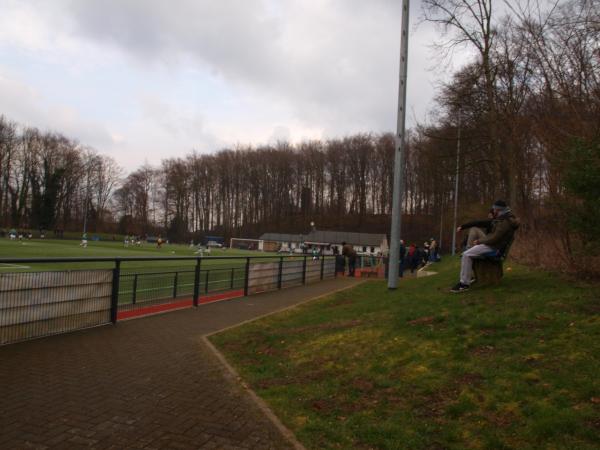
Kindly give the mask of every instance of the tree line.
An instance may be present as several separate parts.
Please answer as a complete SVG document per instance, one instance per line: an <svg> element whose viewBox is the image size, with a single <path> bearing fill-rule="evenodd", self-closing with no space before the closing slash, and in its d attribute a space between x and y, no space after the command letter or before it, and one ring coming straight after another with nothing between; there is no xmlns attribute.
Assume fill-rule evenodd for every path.
<svg viewBox="0 0 600 450"><path fill-rule="evenodd" d="M74 228L83 222L84 215L88 218L93 228L107 226L113 221L112 200L114 192L120 181L122 172L115 160L62 135L54 132L41 132L37 129L29 127L21 127L0 115L0 226L7 227L52 230Z"/></svg>
<svg viewBox="0 0 600 450"><path fill-rule="evenodd" d="M524 222L515 254L539 264L559 263L566 267L579 267L600 241L597 230L600 190L600 0L570 0L544 5L540 2L502 2L509 11L502 16L494 9L500 2L489 0L423 0L425 19L439 25L445 41L439 46L441 59L458 47L469 47L475 56L440 87L429 121L418 125L408 133L404 163L403 236L413 240L439 235L447 246L451 237L455 182L458 162L458 221L485 216L487 206L497 198L505 198ZM61 135L21 127L0 117L0 226L79 227L85 218L96 228L140 234L161 232L179 238L205 233L251 237L266 231L304 232L312 221L319 227L389 233L395 135L366 133L337 139L223 149L211 154L192 153L184 157L165 159L157 166L144 166L125 176L113 160Z"/></svg>

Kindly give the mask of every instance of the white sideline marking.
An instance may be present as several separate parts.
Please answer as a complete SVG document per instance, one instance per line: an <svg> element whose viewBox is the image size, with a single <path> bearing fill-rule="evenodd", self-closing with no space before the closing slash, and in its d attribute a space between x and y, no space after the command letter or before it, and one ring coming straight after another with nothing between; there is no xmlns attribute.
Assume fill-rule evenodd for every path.
<svg viewBox="0 0 600 450"><path fill-rule="evenodd" d="M0 269L30 269L31 267L29 266L17 265L5 263L0 263Z"/></svg>
<svg viewBox="0 0 600 450"><path fill-rule="evenodd" d="M431 263L426 263L426 265L419 269L418 269L417 273L417 277L422 277L429 276L437 274L437 272L429 271L425 270L430 264Z"/></svg>

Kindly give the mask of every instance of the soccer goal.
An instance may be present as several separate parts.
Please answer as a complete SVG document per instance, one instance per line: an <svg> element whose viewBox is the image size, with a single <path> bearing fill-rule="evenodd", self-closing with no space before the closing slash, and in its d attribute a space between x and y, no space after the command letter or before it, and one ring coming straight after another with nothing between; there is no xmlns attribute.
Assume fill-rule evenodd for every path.
<svg viewBox="0 0 600 450"><path fill-rule="evenodd" d="M262 251L264 250L264 241L257 239L235 238L230 238L230 248L235 249Z"/></svg>

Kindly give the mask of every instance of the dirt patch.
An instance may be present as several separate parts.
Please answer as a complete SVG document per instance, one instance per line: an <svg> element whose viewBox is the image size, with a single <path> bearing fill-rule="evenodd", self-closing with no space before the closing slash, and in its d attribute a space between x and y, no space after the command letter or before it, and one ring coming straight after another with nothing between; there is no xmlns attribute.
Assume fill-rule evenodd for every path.
<svg viewBox="0 0 600 450"><path fill-rule="evenodd" d="M455 380L456 385L461 386L475 386L479 385L484 381L484 377L478 373L466 373Z"/></svg>
<svg viewBox="0 0 600 450"><path fill-rule="evenodd" d="M474 356L479 357L487 357L493 355L496 351L495 347L491 346L480 346L472 349L469 353Z"/></svg>
<svg viewBox="0 0 600 450"><path fill-rule="evenodd" d="M366 406L360 399L359 400L351 401L340 402L338 405L340 411L346 415L355 413L364 410Z"/></svg>
<svg viewBox="0 0 600 450"><path fill-rule="evenodd" d="M480 329L481 334L485 336L491 336L496 334L496 330L492 328L484 328Z"/></svg>
<svg viewBox="0 0 600 450"><path fill-rule="evenodd" d="M496 427L501 428L505 428L509 427L517 422L518 420L517 416L513 413L509 412L491 412L487 414L486 413L486 417L490 423Z"/></svg>
<svg viewBox="0 0 600 450"><path fill-rule="evenodd" d="M425 398L423 402L415 407L415 413L417 417L432 419L438 419L445 415L446 407L450 404L450 400L445 398L438 394L433 394Z"/></svg>
<svg viewBox="0 0 600 450"><path fill-rule="evenodd" d="M374 383L369 380L357 378L359 379L354 379L351 384L352 387L357 390L363 392L369 392L373 391L374 387Z"/></svg>
<svg viewBox="0 0 600 450"><path fill-rule="evenodd" d="M423 317L409 321L408 324L411 325L418 325L433 324L436 320L435 316L425 316L427 317Z"/></svg>
<svg viewBox="0 0 600 450"><path fill-rule="evenodd" d="M595 417L597 418L592 419L587 422L588 426L595 429L600 430L600 417Z"/></svg>
<svg viewBox="0 0 600 450"><path fill-rule="evenodd" d="M312 410L325 413L327 413L333 410L335 405L333 402L327 399L319 399L317 400L311 401L310 406Z"/></svg>
<svg viewBox="0 0 600 450"><path fill-rule="evenodd" d="M401 391L399 387L391 387L378 391L378 394L381 400L385 402L389 405L393 405L397 407L407 407L407 398L406 394Z"/></svg>

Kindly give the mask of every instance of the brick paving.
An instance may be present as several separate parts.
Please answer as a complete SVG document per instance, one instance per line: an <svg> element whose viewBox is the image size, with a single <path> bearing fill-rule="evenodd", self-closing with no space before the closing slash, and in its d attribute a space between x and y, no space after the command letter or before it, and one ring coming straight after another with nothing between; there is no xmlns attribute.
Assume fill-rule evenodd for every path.
<svg viewBox="0 0 600 450"><path fill-rule="evenodd" d="M350 279L339 278L307 286L206 305L199 307L133 320L119 322L116 326L107 326L0 347L0 448L5 449L224 449L286 449L292 446L201 341L204 335L356 283Z"/></svg>

